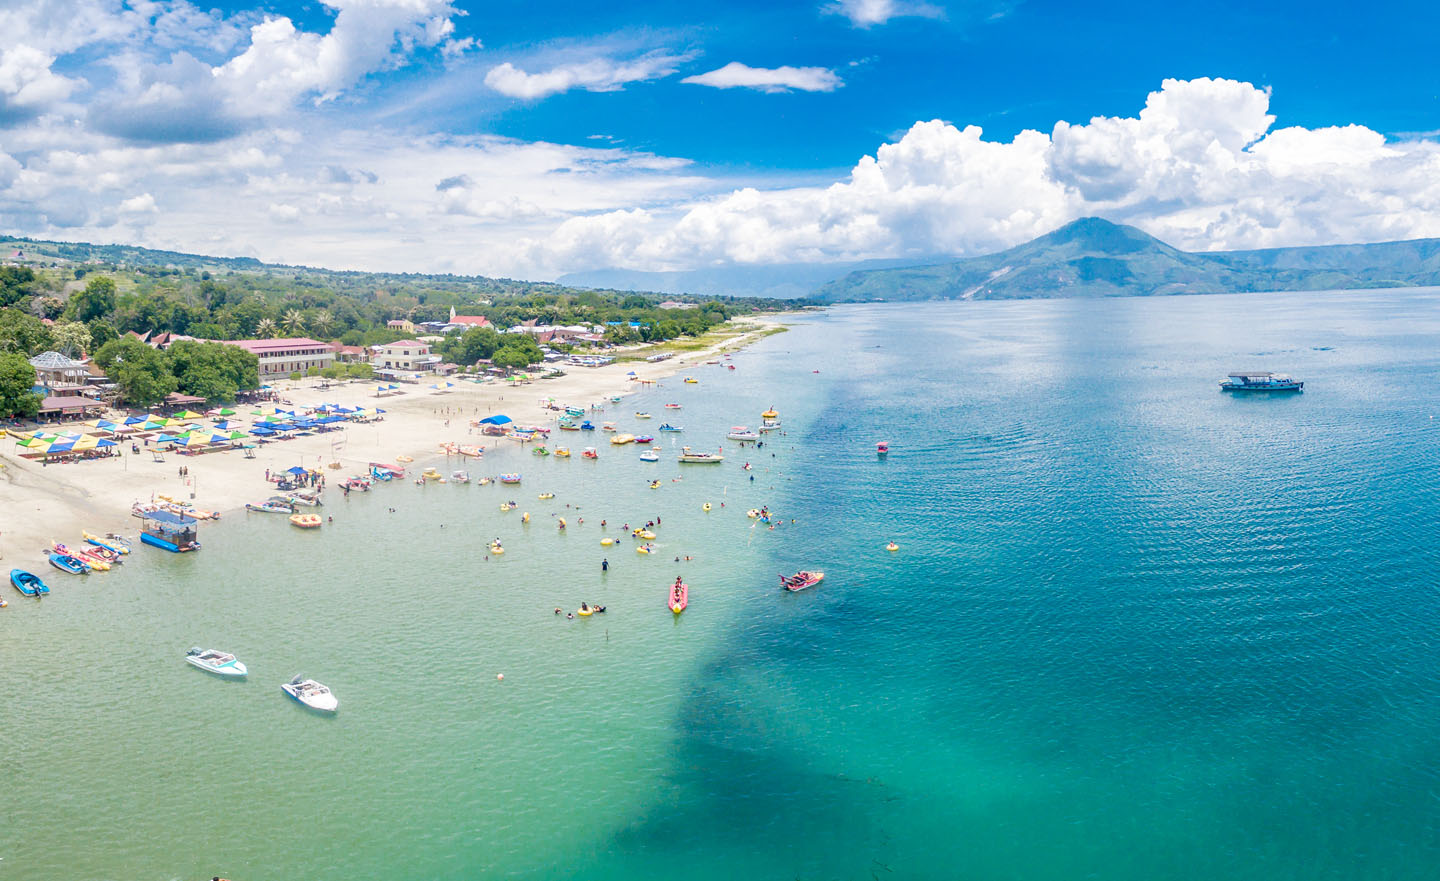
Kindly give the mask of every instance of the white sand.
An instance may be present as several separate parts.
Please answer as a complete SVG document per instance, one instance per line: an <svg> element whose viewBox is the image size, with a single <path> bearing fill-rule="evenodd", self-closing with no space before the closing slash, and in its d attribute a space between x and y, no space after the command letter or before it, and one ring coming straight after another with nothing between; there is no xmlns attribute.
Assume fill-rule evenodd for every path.
<svg viewBox="0 0 1440 881"><path fill-rule="evenodd" d="M659 380L750 343L780 319L741 319L755 328L709 348L656 363L617 363L598 368L566 367L566 376L515 386L497 381L482 385L457 380L449 393L437 394L428 388L433 379L417 385L402 384L405 394L376 398L374 379L317 389L318 380L297 383L280 395L298 409L328 402L384 408L384 421L351 425L345 430L259 445L252 460L237 451L190 456L169 453L158 463L147 448L133 455L127 442L116 448L124 454L107 459L48 466L18 457L13 439L0 437L0 555L7 565L37 571L50 540L80 544L82 528L97 533L114 532L135 538L139 521L131 516L132 503L160 494L195 502L196 507L232 516L248 502L264 501L273 491L264 479L266 469L283 470L298 465L315 468L337 460L343 467L324 471L332 488L344 477L366 473L369 461L395 462L397 455L409 455L420 461L433 460L445 441L491 448L511 441L468 433L471 420L502 412L521 425L551 425L558 414L542 406L549 397L561 405L587 406L641 388L625 374L634 369L640 379ZM456 456L449 461L449 470L467 469L476 477L487 473L482 460ZM201 532L225 527L225 518L203 527ZM189 477L178 476L180 466L188 467ZM255 407L235 407L245 415ZM449 407L451 415L435 412Z"/></svg>

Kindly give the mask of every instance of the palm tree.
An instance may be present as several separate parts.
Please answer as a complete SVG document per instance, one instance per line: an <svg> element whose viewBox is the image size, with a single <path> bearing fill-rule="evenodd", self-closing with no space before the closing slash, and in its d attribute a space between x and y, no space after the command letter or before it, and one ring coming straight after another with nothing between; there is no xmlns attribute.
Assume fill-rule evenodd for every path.
<svg viewBox="0 0 1440 881"><path fill-rule="evenodd" d="M296 334L303 330L305 323L303 315L299 310L291 309L286 312L282 319L281 324L288 333Z"/></svg>
<svg viewBox="0 0 1440 881"><path fill-rule="evenodd" d="M321 310L314 314L310 321L310 327L318 334L324 336L333 322L333 317L329 311Z"/></svg>
<svg viewBox="0 0 1440 881"><path fill-rule="evenodd" d="M256 325L255 332L258 337L265 338L274 336L278 329L275 320L268 318L263 318Z"/></svg>

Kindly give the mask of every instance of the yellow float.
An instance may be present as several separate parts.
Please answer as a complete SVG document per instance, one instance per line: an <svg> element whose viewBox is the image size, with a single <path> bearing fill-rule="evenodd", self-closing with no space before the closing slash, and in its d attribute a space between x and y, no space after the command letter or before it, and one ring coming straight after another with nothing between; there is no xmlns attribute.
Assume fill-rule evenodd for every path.
<svg viewBox="0 0 1440 881"><path fill-rule="evenodd" d="M603 546L610 546L614 544L614 539L606 537L608 538L602 538L600 542Z"/></svg>
<svg viewBox="0 0 1440 881"><path fill-rule="evenodd" d="M322 519L317 515L309 514L294 514L289 519L292 525L302 528L312 529L320 527L322 523Z"/></svg>
<svg viewBox="0 0 1440 881"><path fill-rule="evenodd" d="M530 523L530 515L527 511L522 514L522 523Z"/></svg>
<svg viewBox="0 0 1440 881"><path fill-rule="evenodd" d="M702 505L702 510L706 512L711 511L712 507L710 503L707 502Z"/></svg>
<svg viewBox="0 0 1440 881"><path fill-rule="evenodd" d="M588 607L577 610L576 614L582 617L587 617L592 615L594 610Z"/></svg>
<svg viewBox="0 0 1440 881"><path fill-rule="evenodd" d="M491 554L500 555L504 553L503 547L498 544L491 543L490 548Z"/></svg>
<svg viewBox="0 0 1440 881"><path fill-rule="evenodd" d="M547 492L545 493L541 493L538 495L538 499L543 500L553 499L556 494Z"/></svg>
<svg viewBox="0 0 1440 881"><path fill-rule="evenodd" d="M891 552L898 551L899 547L897 543L891 542L886 545L886 550Z"/></svg>
<svg viewBox="0 0 1440 881"><path fill-rule="evenodd" d="M399 455L395 457L397 462L405 463L409 463L414 461L413 457L405 455Z"/></svg>

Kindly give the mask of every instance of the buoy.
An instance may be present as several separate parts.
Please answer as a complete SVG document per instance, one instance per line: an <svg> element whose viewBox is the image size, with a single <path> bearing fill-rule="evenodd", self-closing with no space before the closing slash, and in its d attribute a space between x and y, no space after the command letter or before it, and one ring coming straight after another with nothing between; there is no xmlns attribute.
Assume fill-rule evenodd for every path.
<svg viewBox="0 0 1440 881"><path fill-rule="evenodd" d="M504 679L504 675L503 673L499 673L496 677L498 681L503 681Z"/></svg>

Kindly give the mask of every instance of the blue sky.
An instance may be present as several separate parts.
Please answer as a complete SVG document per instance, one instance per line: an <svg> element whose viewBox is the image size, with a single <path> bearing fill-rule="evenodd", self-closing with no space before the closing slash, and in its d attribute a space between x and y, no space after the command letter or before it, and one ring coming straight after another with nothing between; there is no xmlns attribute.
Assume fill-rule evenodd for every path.
<svg viewBox="0 0 1440 881"><path fill-rule="evenodd" d="M545 276L606 265L648 269L977 253L1013 244L1088 212L1136 224L1185 248L1248 247L1440 235L1440 67L1431 57L1440 14L1433 5L1201 4L820 0L798 3L626 4L376 0L196 6L184 0L9 0L0 7L0 31L16 37L0 49L0 228L20 234L150 245L339 266Z"/></svg>

